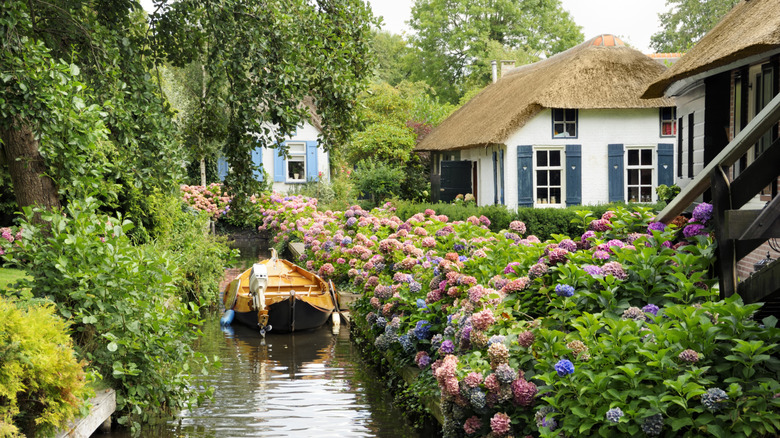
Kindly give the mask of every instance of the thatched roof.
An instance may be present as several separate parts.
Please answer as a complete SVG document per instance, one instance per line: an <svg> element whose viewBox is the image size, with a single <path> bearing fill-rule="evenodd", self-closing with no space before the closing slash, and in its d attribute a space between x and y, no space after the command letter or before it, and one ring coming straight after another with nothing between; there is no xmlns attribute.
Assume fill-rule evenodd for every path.
<svg viewBox="0 0 780 438"><path fill-rule="evenodd" d="M650 98L660 97L672 83L753 55L780 48L780 3L776 0L742 0L680 60L649 86L643 96Z"/></svg>
<svg viewBox="0 0 780 438"><path fill-rule="evenodd" d="M610 35L601 35L548 59L513 69L495 83L488 86L439 125L417 146L415 150L451 150L502 143L513 133L545 108L591 109L646 108L674 106L673 100L664 98L649 100L640 98L648 83L665 71L666 67L638 51L625 46L622 41Z"/></svg>

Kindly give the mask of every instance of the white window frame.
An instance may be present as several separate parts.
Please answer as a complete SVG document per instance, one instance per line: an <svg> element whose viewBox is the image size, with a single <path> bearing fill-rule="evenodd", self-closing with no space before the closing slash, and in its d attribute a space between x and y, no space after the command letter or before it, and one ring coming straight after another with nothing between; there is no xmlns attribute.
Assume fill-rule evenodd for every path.
<svg viewBox="0 0 780 438"><path fill-rule="evenodd" d="M627 146L625 156L625 196L626 202L649 203L655 202L656 198L655 188L657 187L657 147L648 145L639 145L635 146ZM649 150L651 161L649 165L642 162L642 150ZM638 151L638 164L630 164L629 159L629 155L631 155L631 151ZM650 170L650 180L649 184L642 181L642 170ZM647 200L642 200L642 187L648 187L650 192L650 198ZM639 199L635 200L631 200L630 193L630 188L637 188ZM631 185L629 176L631 171L637 171L637 182Z"/></svg>
<svg viewBox="0 0 780 438"><path fill-rule="evenodd" d="M561 146L535 146L533 149L533 191L534 207L549 207L560 208L565 207L565 191L566 187L565 170L565 148ZM559 187L550 184L549 171L556 171L560 171L560 199L555 199L555 203L552 202L552 197L549 192L550 187ZM549 165L549 151L558 151L560 155L560 160L559 165L555 166ZM540 186L538 175L539 171L548 171L547 184ZM540 166L538 159L538 152L547 152L547 166ZM538 196L538 189L548 188L548 193L547 198L543 199Z"/></svg>
<svg viewBox="0 0 780 438"><path fill-rule="evenodd" d="M288 152L288 157L285 158L285 179L287 183L303 183L307 181L306 147L307 147L305 142L287 142ZM290 162L301 162L303 165L303 170L298 179L296 179L290 175ZM302 148L302 152L293 149L298 146Z"/></svg>

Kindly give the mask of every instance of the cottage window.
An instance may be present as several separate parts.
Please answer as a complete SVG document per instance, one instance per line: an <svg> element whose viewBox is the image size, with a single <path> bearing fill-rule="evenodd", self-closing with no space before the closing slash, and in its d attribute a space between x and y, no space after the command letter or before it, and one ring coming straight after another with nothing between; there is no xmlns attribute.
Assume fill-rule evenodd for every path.
<svg viewBox="0 0 780 438"><path fill-rule="evenodd" d="M288 182L301 182L306 180L306 143L287 143L288 149L288 157L286 160L286 166L287 170L286 174Z"/></svg>
<svg viewBox="0 0 780 438"><path fill-rule="evenodd" d="M673 137L677 134L676 119L676 108L672 107L665 107L660 109L660 121L661 137Z"/></svg>
<svg viewBox="0 0 780 438"><path fill-rule="evenodd" d="M652 202L654 165L653 162L654 148L631 148L627 150L627 164L626 168L627 176L627 186L628 202Z"/></svg>
<svg viewBox="0 0 780 438"><path fill-rule="evenodd" d="M535 169L536 205L562 205L564 201L562 197L564 188L563 179L562 149L543 149L535 151Z"/></svg>
<svg viewBox="0 0 780 438"><path fill-rule="evenodd" d="M553 138L573 138L577 137L577 118L578 114L576 109L552 109L553 119Z"/></svg>

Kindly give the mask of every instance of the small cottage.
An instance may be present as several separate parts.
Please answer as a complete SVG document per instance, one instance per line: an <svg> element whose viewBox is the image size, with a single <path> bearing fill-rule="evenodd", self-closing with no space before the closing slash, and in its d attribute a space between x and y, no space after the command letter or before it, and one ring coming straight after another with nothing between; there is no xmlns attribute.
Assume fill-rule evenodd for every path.
<svg viewBox="0 0 780 438"><path fill-rule="evenodd" d="M479 205L503 204L509 207L562 207L571 205L605 203L614 201L653 202L657 199L655 189L659 184L674 185L675 148L677 139L676 118L673 99L664 97L646 100L639 98L647 85L667 69L664 65L627 46L614 35L601 35L550 58L511 70L487 87L444 121L415 148L419 151L429 151L432 155L432 188L442 201L449 201L459 194L473 193Z"/></svg>
<svg viewBox="0 0 780 438"><path fill-rule="evenodd" d="M313 102L307 98L303 103L308 107L310 116L308 120L304 121L292 135L288 136L283 143L287 148L288 152L286 156L279 154L277 149L263 148L256 148L251 155L254 165L261 166L273 181L272 190L282 193L287 193L292 187L311 181L330 181L330 170L329 153L320 146L319 135L322 129L321 124L321 119L314 109ZM229 170L229 163L221 157L218 161L218 170L220 179L224 180ZM261 181L263 176L258 173L254 176Z"/></svg>

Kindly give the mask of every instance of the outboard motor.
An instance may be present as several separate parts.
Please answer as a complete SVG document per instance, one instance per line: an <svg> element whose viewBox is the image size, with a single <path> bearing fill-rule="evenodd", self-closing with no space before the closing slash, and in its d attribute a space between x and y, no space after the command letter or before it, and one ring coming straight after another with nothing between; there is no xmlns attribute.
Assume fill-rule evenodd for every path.
<svg viewBox="0 0 780 438"><path fill-rule="evenodd" d="M249 289L253 299L254 308L257 312L258 316L258 326L263 337L266 332L271 330L271 327L268 323L268 311L265 306L265 294L268 284L268 279L267 266L263 264L254 264L251 270L249 280Z"/></svg>

